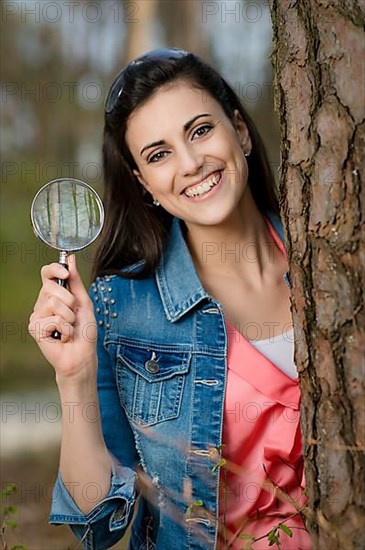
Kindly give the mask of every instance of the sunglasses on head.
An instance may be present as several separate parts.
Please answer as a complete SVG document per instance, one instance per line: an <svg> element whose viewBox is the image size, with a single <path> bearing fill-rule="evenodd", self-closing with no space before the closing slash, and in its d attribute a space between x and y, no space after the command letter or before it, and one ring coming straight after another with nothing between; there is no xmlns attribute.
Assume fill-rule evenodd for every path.
<svg viewBox="0 0 365 550"><path fill-rule="evenodd" d="M123 91L124 85L124 78L125 72L130 66L143 64L146 61L155 60L157 61L167 59L178 59L186 56L190 53L185 50L177 48L159 48L150 51L144 54L132 61L121 71L112 84L107 96L105 103L105 113L110 114L114 109Z"/></svg>

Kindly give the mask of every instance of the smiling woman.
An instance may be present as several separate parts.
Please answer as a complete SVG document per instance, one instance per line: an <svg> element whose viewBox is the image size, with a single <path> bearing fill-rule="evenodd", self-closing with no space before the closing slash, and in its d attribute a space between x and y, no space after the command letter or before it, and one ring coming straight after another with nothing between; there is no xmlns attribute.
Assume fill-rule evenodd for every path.
<svg viewBox="0 0 365 550"><path fill-rule="evenodd" d="M171 85L163 87L149 101L146 105L136 110L131 116L127 126L126 141L139 169L133 171L140 182L160 203L170 213L184 220L190 235L195 225L221 225L231 217L234 209L239 207L241 198L247 185L248 168L242 151L250 152L252 145L247 129L237 110L234 114L233 125L218 102L209 96L204 98L201 90L192 87L188 82L178 81ZM152 143L141 148L142 143L151 139ZM159 135L166 136L161 140L152 139ZM158 127L153 123L154 119L159 121ZM190 113L197 113L192 119ZM192 206L199 201L199 207Z"/></svg>
<svg viewBox="0 0 365 550"><path fill-rule="evenodd" d="M121 538L132 520L131 549L240 549L246 544L255 550L272 547L274 543L284 549L312 549L301 515L305 505L301 433L298 414L300 397L291 337L290 282L275 186L260 137L233 90L218 73L193 54L176 48L151 51L129 64L115 80L106 99L103 153L106 221L98 247L89 299L73 260L67 274L56 263L42 268L43 285L30 320L30 330L55 370L63 408L63 432L59 475L54 490L50 522L68 524L87 549L107 549ZM86 338L83 329L96 322L98 328L97 343ZM69 290L54 284L54 277L68 278ZM54 327L63 332L59 343L48 338ZM77 403L70 415L69 403Z"/></svg>
<svg viewBox="0 0 365 550"><path fill-rule="evenodd" d="M152 51L129 64L115 80L106 102L103 157L105 186L104 202L109 215L95 261L93 276L108 272L113 273L121 267L142 259L146 261L139 275L143 277L155 270L160 260L163 244L166 239L172 219L172 213L166 208L154 208L162 197L158 191L153 195L153 180L146 182L145 174L158 178L160 172L167 175L171 162L166 159L173 154L173 163L180 162L179 171L189 171L184 179L181 175L173 190L175 194L207 178L210 173L217 172L223 167L222 160L215 149L202 163L201 141L208 146L211 136L215 147L223 146L226 151L227 145L222 143L222 134L228 133L230 143L235 139L235 157L226 168L225 176L239 180L239 170L247 170L248 166L243 153L248 154L250 174L248 185L256 208L262 213L270 211L277 215L279 211L274 182L262 141L253 123L230 86L215 70L191 53L176 49ZM241 135L247 132L248 146L237 155L237 149L240 145L238 131ZM179 92L188 93L189 108ZM190 209L193 201L189 200L184 207ZM129 146L128 139L133 139L133 151ZM136 130L131 138L131 129L134 125ZM185 138L185 145L176 141ZM150 107L142 110L147 101ZM131 230L126 233L125 226Z"/></svg>

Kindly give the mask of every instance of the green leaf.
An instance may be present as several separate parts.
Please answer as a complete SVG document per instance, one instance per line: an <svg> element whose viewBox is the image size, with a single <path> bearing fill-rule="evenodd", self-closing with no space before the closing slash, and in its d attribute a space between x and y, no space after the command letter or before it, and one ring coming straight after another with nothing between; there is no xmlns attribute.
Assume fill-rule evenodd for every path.
<svg viewBox="0 0 365 550"><path fill-rule="evenodd" d="M15 529L18 525L16 521L12 519L8 518L7 517L6 522L7 526L13 529Z"/></svg>
<svg viewBox="0 0 365 550"><path fill-rule="evenodd" d="M269 546L272 546L277 543L280 542L278 537L277 534L277 527L275 527L268 535Z"/></svg>
<svg viewBox="0 0 365 550"><path fill-rule="evenodd" d="M218 463L214 464L212 468L211 469L213 473L218 467L222 467L226 465L226 459L222 458Z"/></svg>
<svg viewBox="0 0 365 550"><path fill-rule="evenodd" d="M194 508L194 507L199 506L203 506L203 501L201 500L194 500L193 503L188 506L185 512L185 515L189 517L191 514Z"/></svg>
<svg viewBox="0 0 365 550"><path fill-rule="evenodd" d="M5 513L8 514L12 514L16 512L17 511L17 507L13 505L8 505L6 508L6 509Z"/></svg>
<svg viewBox="0 0 365 550"><path fill-rule="evenodd" d="M9 496L13 495L17 492L17 488L15 484L13 483L7 483L5 486L5 487L2 492L3 496Z"/></svg>
<svg viewBox="0 0 365 550"><path fill-rule="evenodd" d="M294 536L293 535L292 530L286 525L282 523L280 525L279 523L279 528L287 535L290 537Z"/></svg>

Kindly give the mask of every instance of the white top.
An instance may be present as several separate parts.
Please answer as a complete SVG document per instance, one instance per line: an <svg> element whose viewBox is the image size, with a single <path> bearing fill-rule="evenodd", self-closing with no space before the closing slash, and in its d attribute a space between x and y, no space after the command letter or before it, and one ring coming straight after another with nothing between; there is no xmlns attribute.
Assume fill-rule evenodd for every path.
<svg viewBox="0 0 365 550"><path fill-rule="evenodd" d="M292 329L281 335L276 336L268 339L256 341L254 340L249 340L250 343L273 363L283 372L291 378L296 379L298 375L296 366L294 362L294 330Z"/></svg>

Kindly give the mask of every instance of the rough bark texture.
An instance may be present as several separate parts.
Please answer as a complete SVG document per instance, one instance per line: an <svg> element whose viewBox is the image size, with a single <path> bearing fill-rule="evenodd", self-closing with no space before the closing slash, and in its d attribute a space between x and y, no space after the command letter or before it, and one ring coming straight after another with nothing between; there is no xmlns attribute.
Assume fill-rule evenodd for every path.
<svg viewBox="0 0 365 550"><path fill-rule="evenodd" d="M291 278L293 283L292 306L295 335L295 360L299 369L302 394L301 422L303 435L310 520L308 524L316 549L365 549L364 536L364 365L364 244L363 240L364 200L362 181L365 172L364 159L365 144L364 129L364 44L362 4L354 0L310 1L270 0L274 34L273 62L275 71L276 108L279 113L282 133L281 150L281 178L279 189L281 211L284 224Z"/></svg>

